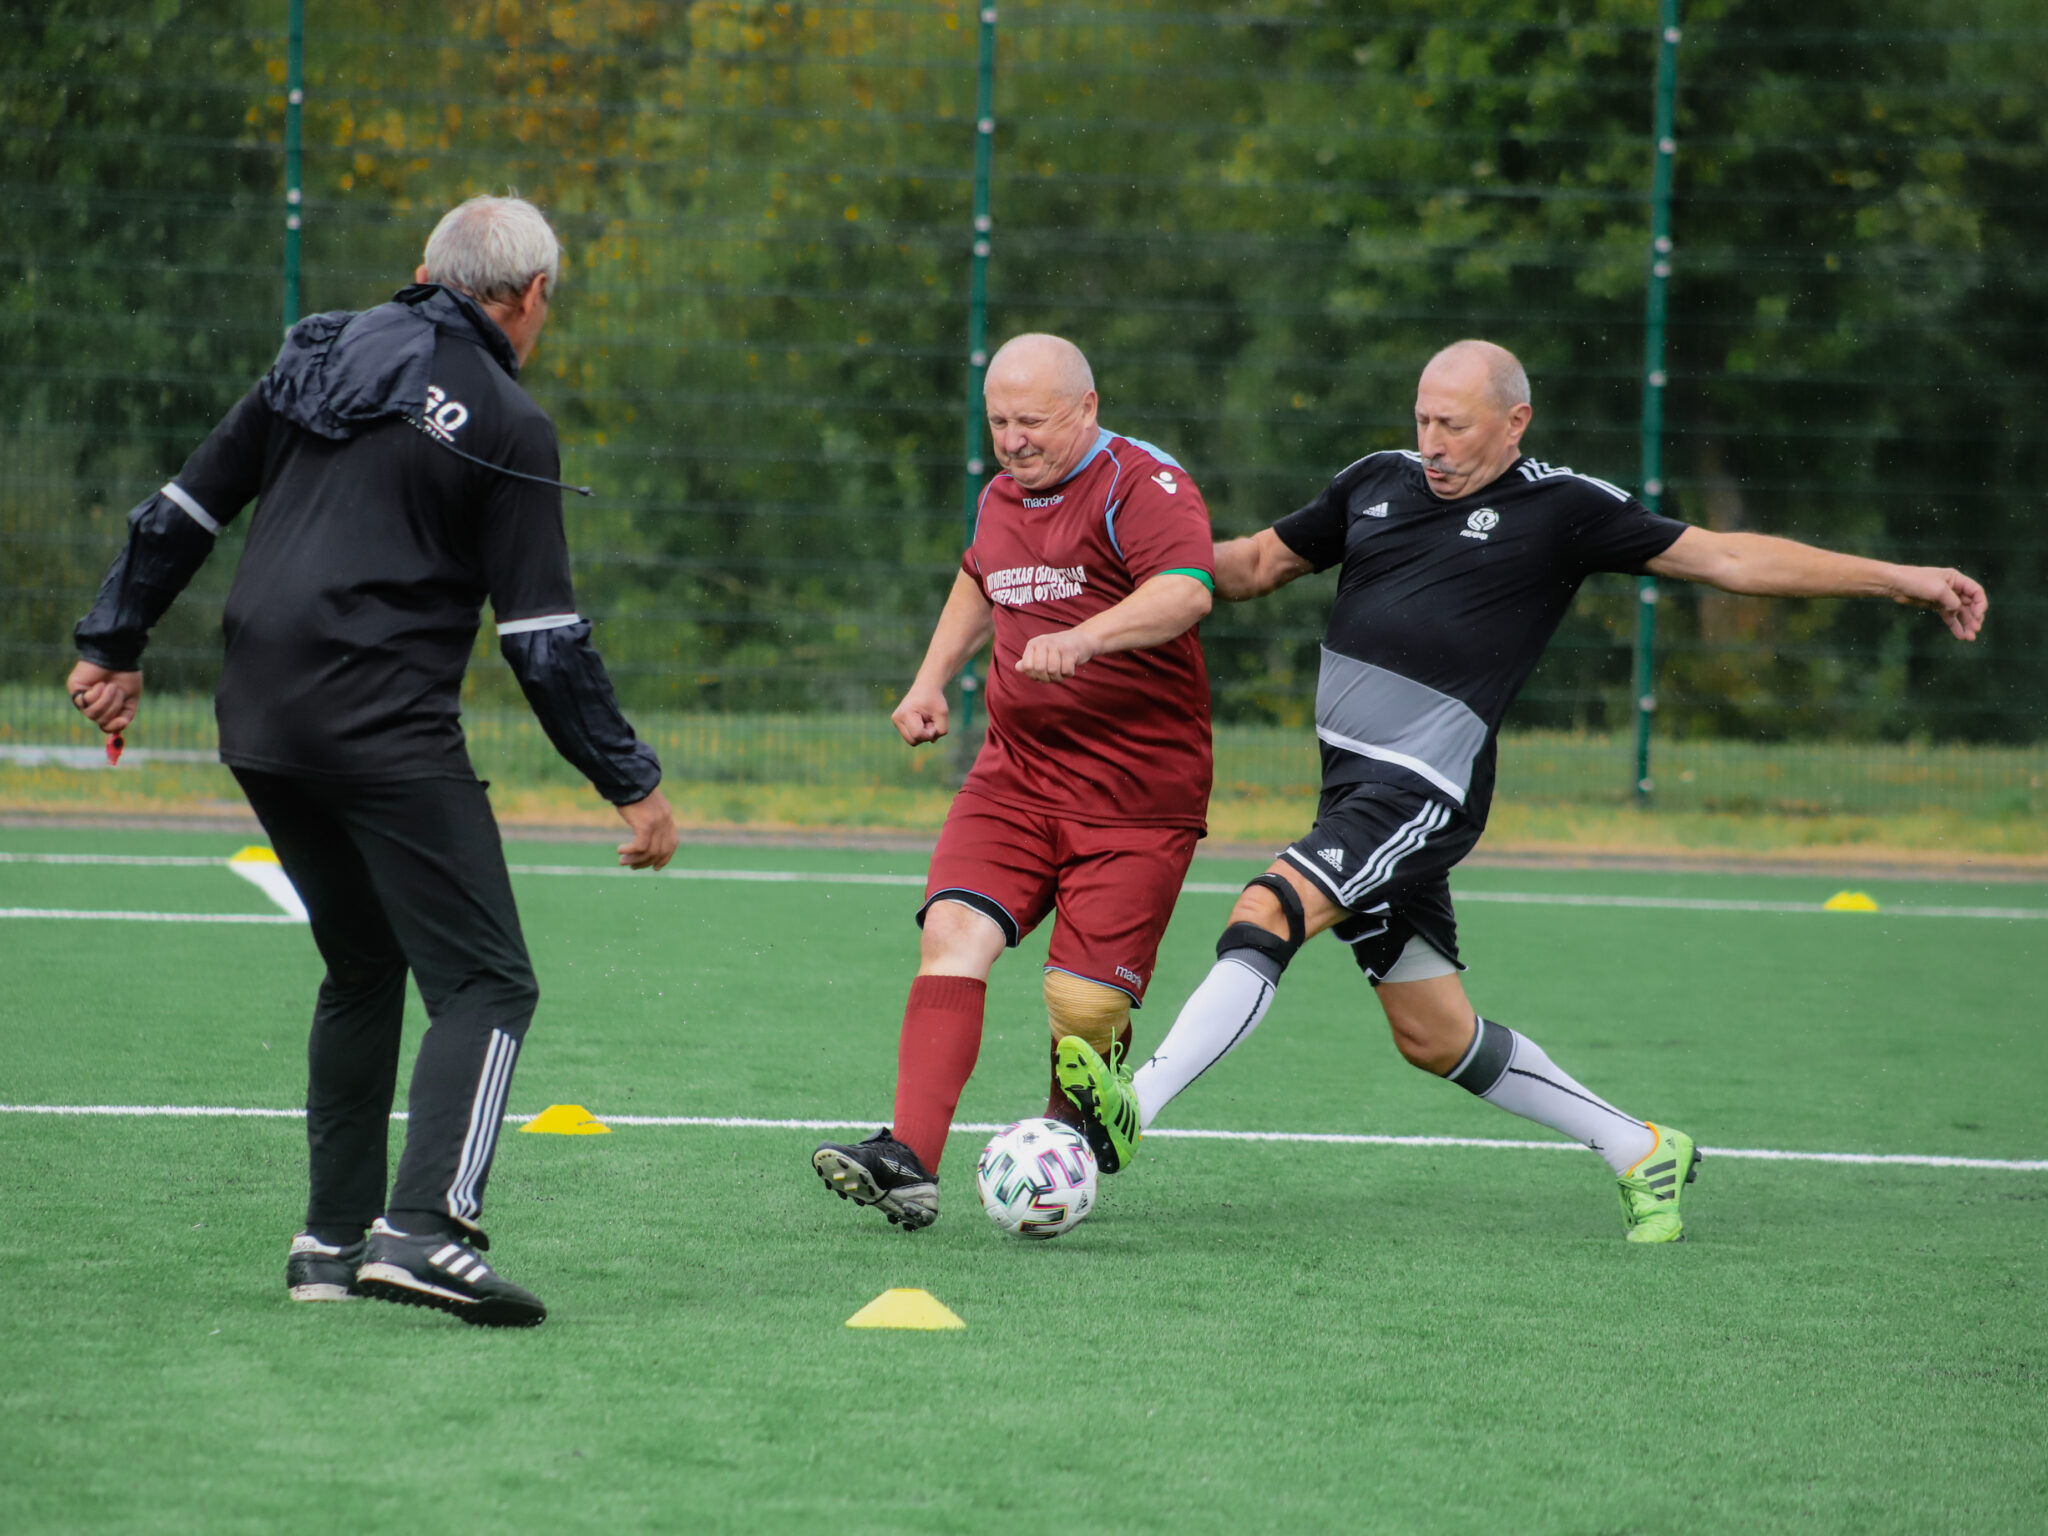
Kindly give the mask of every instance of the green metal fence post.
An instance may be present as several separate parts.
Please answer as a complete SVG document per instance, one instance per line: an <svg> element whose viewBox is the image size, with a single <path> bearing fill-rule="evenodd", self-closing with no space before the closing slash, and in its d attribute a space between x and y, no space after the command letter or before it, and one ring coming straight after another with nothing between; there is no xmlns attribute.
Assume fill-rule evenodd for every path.
<svg viewBox="0 0 2048 1536"><path fill-rule="evenodd" d="M1676 147L1674 128L1680 0L1661 0L1654 114L1654 165L1651 195L1651 246L1646 290L1644 386L1641 423L1641 500L1652 513L1659 510L1664 487L1661 468L1667 293L1673 247L1670 231L1670 208ZM1654 577L1639 578L1634 667L1635 717L1634 794L1638 802L1647 802L1653 786L1650 770L1650 724L1656 707L1654 655L1655 619L1658 590Z"/></svg>
<svg viewBox="0 0 2048 1536"><path fill-rule="evenodd" d="M980 9L972 233L968 325L968 372L964 403L964 484L963 519L967 539L973 536L984 465L981 455L984 429L982 394L986 367L987 271L992 239L990 192L993 142L997 9L991 4ZM971 730L974 698L979 686L972 658L960 676L960 704L957 734L963 775L972 760Z"/></svg>
<svg viewBox="0 0 2048 1536"><path fill-rule="evenodd" d="M288 332L299 318L301 306L302 122L304 95L304 0L289 0L287 92L285 127L285 186L286 218L282 308L283 328Z"/></svg>

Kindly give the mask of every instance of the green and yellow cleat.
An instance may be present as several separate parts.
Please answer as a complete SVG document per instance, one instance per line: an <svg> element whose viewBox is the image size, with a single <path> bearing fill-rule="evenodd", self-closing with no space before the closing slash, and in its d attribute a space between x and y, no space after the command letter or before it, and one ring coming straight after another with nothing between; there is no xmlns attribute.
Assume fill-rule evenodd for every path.
<svg viewBox="0 0 2048 1536"><path fill-rule="evenodd" d="M1656 1138L1651 1150L1617 1181L1629 1243L1659 1243L1680 1240L1683 1234L1680 1206L1685 1187L1695 1179L1701 1158L1690 1136L1646 1122Z"/></svg>
<svg viewBox="0 0 2048 1536"><path fill-rule="evenodd" d="M1115 1174L1131 1160L1141 1135L1138 1104L1129 1067L1123 1065L1121 1048L1115 1048L1116 1064L1107 1063L1085 1040L1069 1035L1058 1040L1053 1071L1061 1089L1082 1118L1082 1128L1103 1174Z"/></svg>

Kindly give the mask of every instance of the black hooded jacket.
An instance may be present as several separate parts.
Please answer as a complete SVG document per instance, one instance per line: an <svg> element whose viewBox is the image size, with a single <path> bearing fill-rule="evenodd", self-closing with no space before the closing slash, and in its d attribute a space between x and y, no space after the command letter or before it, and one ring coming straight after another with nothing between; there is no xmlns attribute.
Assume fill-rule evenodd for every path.
<svg viewBox="0 0 2048 1536"><path fill-rule="evenodd" d="M74 636L82 657L120 671L137 667L150 630L210 553L218 530L260 496L223 618L226 651L217 703L222 760L234 766L305 777L370 781L473 776L460 723L459 692L485 600L493 607L502 651L552 742L611 802L641 800L661 781L657 759L626 722L574 599L558 486L557 440L548 417L517 383L518 361L504 333L463 293L422 284L367 312L314 315L293 328L276 362L162 489L129 514L130 538Z"/></svg>

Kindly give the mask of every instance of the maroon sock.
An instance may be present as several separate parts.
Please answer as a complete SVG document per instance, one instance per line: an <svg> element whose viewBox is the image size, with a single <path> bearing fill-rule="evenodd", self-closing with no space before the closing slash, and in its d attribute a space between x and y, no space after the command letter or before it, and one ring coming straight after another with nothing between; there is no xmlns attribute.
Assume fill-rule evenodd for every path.
<svg viewBox="0 0 2048 1536"><path fill-rule="evenodd" d="M936 1175L954 1111L977 1059L981 1040L987 987L984 981L967 977L918 975L912 982L901 1034L893 1136L915 1152L927 1171Z"/></svg>
<svg viewBox="0 0 2048 1536"><path fill-rule="evenodd" d="M1057 1074L1057 1040L1051 1043L1052 1069L1048 1097L1043 1116L1080 1129L1081 1117L1061 1088Z"/></svg>

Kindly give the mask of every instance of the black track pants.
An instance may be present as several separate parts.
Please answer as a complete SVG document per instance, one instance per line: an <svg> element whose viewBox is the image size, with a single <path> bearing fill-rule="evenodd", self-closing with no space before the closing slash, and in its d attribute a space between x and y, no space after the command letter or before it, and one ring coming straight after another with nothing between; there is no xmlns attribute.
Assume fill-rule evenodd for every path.
<svg viewBox="0 0 2048 1536"><path fill-rule="evenodd" d="M310 1167L309 1228L360 1229L385 1209L434 1211L471 1223L478 1217L516 1056L539 998L485 786L473 780L425 779L378 783L327 782L235 768L237 777L310 915L313 936L327 967L310 1030L307 1114ZM386 1202L387 1150L408 969L417 982L429 1019L413 1072L404 1153Z"/></svg>

